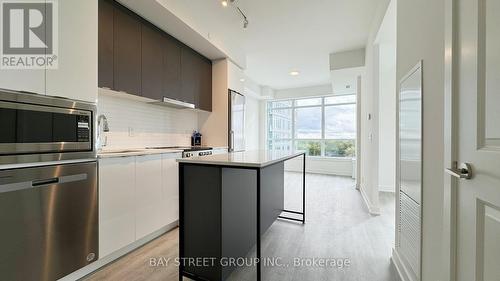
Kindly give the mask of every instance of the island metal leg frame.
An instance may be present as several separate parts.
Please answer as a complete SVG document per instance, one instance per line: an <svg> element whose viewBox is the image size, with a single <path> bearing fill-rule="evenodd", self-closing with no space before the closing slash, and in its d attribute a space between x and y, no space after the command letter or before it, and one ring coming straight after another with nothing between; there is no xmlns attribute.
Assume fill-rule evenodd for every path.
<svg viewBox="0 0 500 281"><path fill-rule="evenodd" d="M292 214L301 215L302 219L293 218L285 216L278 216L278 218L289 220L302 222L304 225L305 221L305 202L306 197L305 194L305 177L306 173L305 169L306 165L305 160L306 162L306 153L302 154L303 159L303 163L302 168L303 166L302 177L302 212L290 210L285 210L287 209L282 210L283 212ZM259 191L260 185L258 188L258 193Z"/></svg>
<svg viewBox="0 0 500 281"><path fill-rule="evenodd" d="M289 210L283 210L283 212L297 214L302 216L302 219L291 218L284 216L278 216L278 218L289 220L302 222L304 225L306 216L305 215L306 205L305 207L306 197L305 192L306 180L305 175L306 177L306 154L304 153L301 155L303 156L302 187L302 212L295 211ZM261 237L260 232L261 234L260 211L260 200L257 200L257 243L256 247L257 255L257 260L256 264L257 270L257 281L261 281L262 279L261 260L262 256L261 249ZM260 183L261 171L259 168L257 171L257 198L260 198L260 187L261 189Z"/></svg>

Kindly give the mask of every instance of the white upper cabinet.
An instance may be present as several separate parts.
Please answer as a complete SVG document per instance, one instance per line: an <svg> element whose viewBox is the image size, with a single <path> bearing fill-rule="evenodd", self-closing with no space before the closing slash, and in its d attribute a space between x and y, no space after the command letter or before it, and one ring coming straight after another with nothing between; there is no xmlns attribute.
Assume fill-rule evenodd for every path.
<svg viewBox="0 0 500 281"><path fill-rule="evenodd" d="M46 94L91 102L96 102L98 89L97 85L98 71L97 73L98 57L98 0L65 0L63 1L58 1L58 69L48 69L46 75Z"/></svg>
<svg viewBox="0 0 500 281"><path fill-rule="evenodd" d="M57 68L48 68L42 63L40 69L27 68L23 69L0 69L0 88L51 95L92 102L97 102L97 69L98 53L97 49L98 35L98 0L65 0L53 2L52 11L57 15L52 18L53 32L29 37L28 41L19 39L10 45L18 48L39 47L43 44L47 46L51 45L54 53L45 53L38 56L45 57L45 61L51 60L55 57L57 61ZM17 23L27 24L29 20L19 15ZM25 54L20 56L31 58L37 55ZM15 21L11 21L11 30L15 30ZM22 29L11 34L19 35L23 33ZM8 38L9 42L16 39L12 37ZM50 18L46 17L44 22L49 22ZM52 34L52 39L45 35ZM2 55L2 61L6 58Z"/></svg>
<svg viewBox="0 0 500 281"><path fill-rule="evenodd" d="M139 239L159 229L165 225L163 219L165 215L162 211L162 157L160 154L153 155L136 156L136 172L137 176L136 183L136 239Z"/></svg>
<svg viewBox="0 0 500 281"><path fill-rule="evenodd" d="M19 91L25 91L40 94L45 94L45 70L12 70L0 69L0 88L5 89Z"/></svg>
<svg viewBox="0 0 500 281"><path fill-rule="evenodd" d="M10 30L9 36L2 34L0 42L2 44L1 48L0 88L9 90L22 91L40 94L45 94L45 69L44 58L46 57L47 51L43 49L43 44L47 43L46 33L41 33L30 31L31 36L24 36L24 25L31 24L30 19L25 19L23 6L11 9L7 6L3 6L2 10L10 15L9 20L1 19L4 25L9 25L8 27L4 26L1 28ZM33 9L32 12L34 17L42 15L42 10ZM2 5L9 5L9 3L2 3Z"/></svg>

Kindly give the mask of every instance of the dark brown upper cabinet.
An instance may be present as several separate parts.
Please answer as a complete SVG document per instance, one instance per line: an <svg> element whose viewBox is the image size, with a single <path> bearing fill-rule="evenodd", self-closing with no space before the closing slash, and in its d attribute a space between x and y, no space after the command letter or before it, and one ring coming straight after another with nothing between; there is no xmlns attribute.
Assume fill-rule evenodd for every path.
<svg viewBox="0 0 500 281"><path fill-rule="evenodd" d="M163 90L163 57L164 53L163 48L163 36L157 28L147 23L142 23L142 56L141 60L142 68L142 96L160 101L164 97Z"/></svg>
<svg viewBox="0 0 500 281"><path fill-rule="evenodd" d="M113 16L113 3L108 0L100 0L98 3L99 6L98 11L98 19L99 23L98 34L98 86L113 89Z"/></svg>
<svg viewBox="0 0 500 281"><path fill-rule="evenodd" d="M181 44L176 40L168 35L164 34L163 39L163 76L162 74L163 82L163 93L166 97L178 100L183 100L183 97L181 89Z"/></svg>
<svg viewBox="0 0 500 281"><path fill-rule="evenodd" d="M184 47L181 53L181 66L182 88L182 94L186 102L193 102L197 108L207 111L212 111L212 62L190 48Z"/></svg>
<svg viewBox="0 0 500 281"><path fill-rule="evenodd" d="M198 108L199 106L197 97L200 90L200 83L199 74L200 70L199 55L194 51L188 48L181 48L181 69L182 89L182 93L183 101L195 104Z"/></svg>
<svg viewBox="0 0 500 281"><path fill-rule="evenodd" d="M115 6L114 13L114 25L113 29L114 33L114 46L113 50L114 60L113 66L114 80L114 90L126 92L130 94L141 95L141 84L142 80L141 69L141 23L140 18L128 10L120 6Z"/></svg>
<svg viewBox="0 0 500 281"><path fill-rule="evenodd" d="M199 64L200 62L199 80L200 78L200 87L198 97L198 105L200 109L207 111L212 111L212 62L205 58L201 58Z"/></svg>
<svg viewBox="0 0 500 281"><path fill-rule="evenodd" d="M197 108L208 111L212 111L212 66L211 61L156 27L115 1L111 0L99 0L99 81L97 85L118 91L122 91L130 94L143 96L155 100L160 100L165 97L195 104Z"/></svg>

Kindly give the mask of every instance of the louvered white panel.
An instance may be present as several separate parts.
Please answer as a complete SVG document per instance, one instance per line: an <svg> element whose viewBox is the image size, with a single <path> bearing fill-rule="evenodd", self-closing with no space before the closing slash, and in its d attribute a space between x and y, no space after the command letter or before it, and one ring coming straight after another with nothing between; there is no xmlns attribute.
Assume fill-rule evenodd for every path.
<svg viewBox="0 0 500 281"><path fill-rule="evenodd" d="M407 264L407 267L412 270L415 275L419 278L420 274L421 246L420 248L421 243L420 239L421 233L421 206L409 197L404 192L400 192L400 202L399 223L398 227L399 235L399 239L398 243L399 253L403 256L404 260Z"/></svg>

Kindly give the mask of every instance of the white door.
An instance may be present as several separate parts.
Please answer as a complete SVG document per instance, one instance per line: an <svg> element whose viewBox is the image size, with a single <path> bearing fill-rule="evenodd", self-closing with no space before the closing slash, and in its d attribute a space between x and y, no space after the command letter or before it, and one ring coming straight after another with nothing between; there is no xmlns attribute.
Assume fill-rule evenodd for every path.
<svg viewBox="0 0 500 281"><path fill-rule="evenodd" d="M457 280L464 281L478 280L495 281L500 280L500 0L457 0L456 21L457 41L453 53L457 56L455 90L453 94L457 101L457 111L455 116L458 120L456 138L457 151L456 157L457 163L470 163L473 177L469 179L456 180L456 207L457 212L456 229L456 274Z"/></svg>

